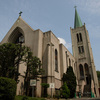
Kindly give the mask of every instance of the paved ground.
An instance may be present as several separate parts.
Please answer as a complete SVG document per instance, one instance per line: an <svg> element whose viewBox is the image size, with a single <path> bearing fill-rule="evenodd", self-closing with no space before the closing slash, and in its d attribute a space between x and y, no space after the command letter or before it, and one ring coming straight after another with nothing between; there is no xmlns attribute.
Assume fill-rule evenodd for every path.
<svg viewBox="0 0 100 100"><path fill-rule="evenodd" d="M66 99L69 100L100 100L100 98L74 98L72 99ZM55 99L49 98L51 99L46 99L49 100L67 100L65 99Z"/></svg>
<svg viewBox="0 0 100 100"><path fill-rule="evenodd" d="M76 99L67 99L70 100L100 100L100 98L78 98Z"/></svg>

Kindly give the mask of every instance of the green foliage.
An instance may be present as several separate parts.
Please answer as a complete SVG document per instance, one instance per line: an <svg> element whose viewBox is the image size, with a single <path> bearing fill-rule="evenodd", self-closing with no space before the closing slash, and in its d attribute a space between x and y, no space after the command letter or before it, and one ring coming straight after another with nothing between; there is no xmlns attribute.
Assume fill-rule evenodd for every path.
<svg viewBox="0 0 100 100"><path fill-rule="evenodd" d="M26 77L25 78L29 77L30 75L32 79L36 79L38 76L39 75L43 74L44 71L41 67L42 64L41 63L40 59L38 57L34 56L33 56L32 52L28 52L28 55L25 56L26 59L25 60L27 68L26 71Z"/></svg>
<svg viewBox="0 0 100 100"><path fill-rule="evenodd" d="M20 44L7 43L3 43L5 44L0 45L0 77L6 77L14 79L18 84L18 78L20 74L19 71L19 64L23 63L26 64L27 68L25 73L25 77L23 76L25 79L25 84L24 88L26 91L27 92L26 95L29 93L29 87L30 87L29 85L30 79L36 79L40 76L39 75L43 74L44 70L41 67L42 64L41 63L40 59L38 57L34 57L30 49L27 47Z"/></svg>
<svg viewBox="0 0 100 100"><path fill-rule="evenodd" d="M67 99L68 98L70 97L70 90L69 90L67 85L66 82L65 82L61 88L61 95L62 97Z"/></svg>
<svg viewBox="0 0 100 100"><path fill-rule="evenodd" d="M49 88L49 84L45 83L41 83L41 86L45 88Z"/></svg>
<svg viewBox="0 0 100 100"><path fill-rule="evenodd" d="M11 78L16 80L17 83L18 77L20 74L18 71L19 67L19 64L23 61L25 61L23 59L26 54L27 56L27 51L29 51L29 48L25 47L26 46L22 46L19 44L7 43L3 43L5 44L0 45L0 76L2 77L6 77Z"/></svg>
<svg viewBox="0 0 100 100"><path fill-rule="evenodd" d="M77 85L76 81L76 77L71 66L70 65L67 69L67 72L63 74L63 79L62 77L63 83L66 82L71 94L70 95L71 98L73 98L76 91L76 85Z"/></svg>
<svg viewBox="0 0 100 100"><path fill-rule="evenodd" d="M28 97L29 93L30 85L29 82L30 84L30 79L34 79L38 80L40 74L41 75L42 75L44 71L41 67L42 64L41 63L40 59L38 57L34 56L33 56L32 52L28 52L28 53L25 57L26 59L25 60L27 68L25 74L25 86L24 87L26 91L26 94Z"/></svg>
<svg viewBox="0 0 100 100"><path fill-rule="evenodd" d="M26 100L25 99L28 100L46 100L43 98L38 98L34 97L22 96L17 96L16 95L15 100L24 100L22 99ZM26 98L27 98L28 99L26 99Z"/></svg>
<svg viewBox="0 0 100 100"><path fill-rule="evenodd" d="M27 96L25 96L21 99L24 100L29 100Z"/></svg>
<svg viewBox="0 0 100 100"><path fill-rule="evenodd" d="M96 71L97 73L98 80L100 81L100 71Z"/></svg>
<svg viewBox="0 0 100 100"><path fill-rule="evenodd" d="M54 97L58 99L62 96L61 95L60 90L56 90L55 92L55 96Z"/></svg>
<svg viewBox="0 0 100 100"><path fill-rule="evenodd" d="M48 96L47 92L47 88L49 88L49 84L45 83L41 83L41 85L43 88L44 93L43 91L43 97L47 97Z"/></svg>
<svg viewBox="0 0 100 100"><path fill-rule="evenodd" d="M16 93L16 82L12 79L1 77L0 78L0 100L14 100Z"/></svg>

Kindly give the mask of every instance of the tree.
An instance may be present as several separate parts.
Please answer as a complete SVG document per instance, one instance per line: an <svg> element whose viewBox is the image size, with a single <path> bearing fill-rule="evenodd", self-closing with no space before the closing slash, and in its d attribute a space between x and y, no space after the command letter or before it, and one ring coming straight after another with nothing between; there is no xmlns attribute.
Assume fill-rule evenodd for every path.
<svg viewBox="0 0 100 100"><path fill-rule="evenodd" d="M70 97L73 98L75 94L77 82L76 84L76 77L71 66L70 65L67 69L67 72L63 74L63 79L62 77L63 83L66 82L68 87L70 91Z"/></svg>
<svg viewBox="0 0 100 100"><path fill-rule="evenodd" d="M25 60L22 59L25 59L24 56L27 55L27 52L30 51L28 47L24 46L22 46L19 44L7 43L3 43L5 44L0 45L0 76L2 77L6 77L11 78L16 80L17 83L18 79L19 74L20 76L19 69L19 64Z"/></svg>
<svg viewBox="0 0 100 100"><path fill-rule="evenodd" d="M42 64L41 63L40 59L38 57L34 56L33 56L32 52L28 52L28 53L25 57L26 59L25 60L27 68L25 74L25 83L24 88L26 91L26 95L29 95L30 85L30 79L37 79L35 80L40 81L36 78L39 78L39 75L41 75L45 72L44 71L41 67Z"/></svg>
<svg viewBox="0 0 100 100"><path fill-rule="evenodd" d="M41 85L43 88L44 93L43 91L43 97L47 97L48 93L47 95L47 88L49 88L49 84L45 83L42 83Z"/></svg>
<svg viewBox="0 0 100 100"><path fill-rule="evenodd" d="M100 71L96 71L97 73L98 80L100 81Z"/></svg>
<svg viewBox="0 0 100 100"><path fill-rule="evenodd" d="M26 92L27 94L29 91L29 85L30 79L34 79L38 80L36 79L40 76L39 75L43 74L44 70L41 67L42 64L41 63L40 59L37 57L33 56L32 52L31 52L30 48L26 47L27 46L22 46L21 44L5 43L1 45L0 46L0 76L2 77L6 77L14 79L18 84L18 76L20 75L19 70L19 65L22 63L26 64L27 68L25 73L25 77L23 76L25 79L25 87L24 85Z"/></svg>
<svg viewBox="0 0 100 100"><path fill-rule="evenodd" d="M66 83L66 81L61 88L61 95L62 97L67 99L68 98L70 97L70 91Z"/></svg>

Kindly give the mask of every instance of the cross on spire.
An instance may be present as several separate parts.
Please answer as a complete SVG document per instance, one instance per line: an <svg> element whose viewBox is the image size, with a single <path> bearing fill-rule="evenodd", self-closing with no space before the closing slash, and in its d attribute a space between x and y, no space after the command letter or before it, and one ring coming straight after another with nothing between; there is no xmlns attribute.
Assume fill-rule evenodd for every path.
<svg viewBox="0 0 100 100"><path fill-rule="evenodd" d="M75 10L77 7L78 6L74 6Z"/></svg>
<svg viewBox="0 0 100 100"><path fill-rule="evenodd" d="M24 12L20 11L19 16L22 16L20 15Z"/></svg>

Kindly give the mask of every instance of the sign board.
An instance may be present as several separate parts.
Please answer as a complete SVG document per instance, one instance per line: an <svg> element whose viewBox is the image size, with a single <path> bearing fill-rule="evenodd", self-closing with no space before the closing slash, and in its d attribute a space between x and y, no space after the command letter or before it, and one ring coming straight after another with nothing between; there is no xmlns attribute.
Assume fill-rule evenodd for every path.
<svg viewBox="0 0 100 100"><path fill-rule="evenodd" d="M36 80L35 79L31 79L30 82L30 86L36 86Z"/></svg>
<svg viewBox="0 0 100 100"><path fill-rule="evenodd" d="M54 83L50 83L49 86L50 84L50 88L54 88Z"/></svg>

